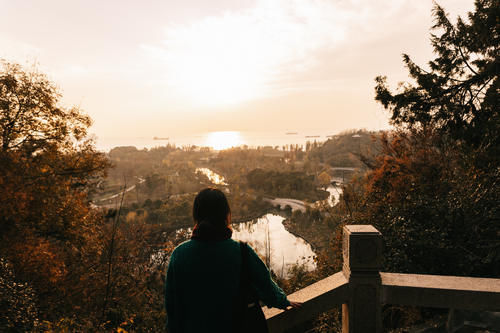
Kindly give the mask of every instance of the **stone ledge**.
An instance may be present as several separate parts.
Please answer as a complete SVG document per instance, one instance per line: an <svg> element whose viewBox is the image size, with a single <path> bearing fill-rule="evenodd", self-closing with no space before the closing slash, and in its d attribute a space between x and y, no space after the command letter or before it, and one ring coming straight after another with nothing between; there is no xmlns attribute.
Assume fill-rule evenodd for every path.
<svg viewBox="0 0 500 333"><path fill-rule="evenodd" d="M381 298L382 303L426 307L449 308L481 310L500 311L500 279L480 278L449 276L432 275L410 274L386 273L381 272L382 286Z"/></svg>
<svg viewBox="0 0 500 333"><path fill-rule="evenodd" d="M267 321L270 333L278 333L294 327L306 321L347 301L348 293L348 282L343 273L339 272L296 292L287 297L292 301L303 302L303 307L299 310L283 310L272 308L263 308Z"/></svg>

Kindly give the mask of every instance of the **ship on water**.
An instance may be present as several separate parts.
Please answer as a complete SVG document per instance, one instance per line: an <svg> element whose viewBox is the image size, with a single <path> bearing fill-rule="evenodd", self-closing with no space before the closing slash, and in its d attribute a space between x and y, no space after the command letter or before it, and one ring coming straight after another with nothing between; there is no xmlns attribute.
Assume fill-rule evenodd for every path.
<svg viewBox="0 0 500 333"><path fill-rule="evenodd" d="M169 137L155 137L157 136L153 137L153 140L169 140Z"/></svg>
<svg viewBox="0 0 500 333"><path fill-rule="evenodd" d="M296 135L299 133L297 132L286 132L285 135Z"/></svg>

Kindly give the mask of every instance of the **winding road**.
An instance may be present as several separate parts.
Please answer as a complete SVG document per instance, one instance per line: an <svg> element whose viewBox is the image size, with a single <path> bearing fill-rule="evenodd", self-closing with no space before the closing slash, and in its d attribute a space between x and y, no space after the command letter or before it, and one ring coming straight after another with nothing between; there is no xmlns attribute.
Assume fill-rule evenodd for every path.
<svg viewBox="0 0 500 333"><path fill-rule="evenodd" d="M110 196L98 199L96 202L100 202L113 199L116 198L121 195L125 192L126 193L131 191L135 189L137 185L142 183L146 180L145 179L138 177L138 183L131 186L127 188L123 191L123 190L117 193Z"/></svg>

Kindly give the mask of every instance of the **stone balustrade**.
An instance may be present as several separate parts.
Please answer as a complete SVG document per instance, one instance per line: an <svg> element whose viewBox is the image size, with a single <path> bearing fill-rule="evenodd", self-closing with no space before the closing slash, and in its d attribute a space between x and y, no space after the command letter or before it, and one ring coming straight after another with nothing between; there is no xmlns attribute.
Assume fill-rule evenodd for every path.
<svg viewBox="0 0 500 333"><path fill-rule="evenodd" d="M500 311L500 279L411 274L386 273L380 272L382 257L382 234L371 225L350 225L344 227L343 244L343 270L294 293L288 296L291 301L303 302L303 308L285 311L276 309L264 309L270 333L290 331L316 316L337 306L342 305L342 333L351 333L382 332L381 313L381 304L394 304L423 307Z"/></svg>

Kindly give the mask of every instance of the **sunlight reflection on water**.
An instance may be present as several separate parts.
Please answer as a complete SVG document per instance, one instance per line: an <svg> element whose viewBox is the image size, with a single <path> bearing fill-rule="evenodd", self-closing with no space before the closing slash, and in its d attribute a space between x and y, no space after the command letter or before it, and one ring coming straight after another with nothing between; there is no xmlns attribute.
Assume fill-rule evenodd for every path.
<svg viewBox="0 0 500 333"><path fill-rule="evenodd" d="M218 174L207 168L198 168L194 171L197 173L199 172L203 174L213 183L219 185L228 185L225 181L224 177Z"/></svg>
<svg viewBox="0 0 500 333"><path fill-rule="evenodd" d="M233 224L233 239L248 242L261 256L266 257L267 248L270 248L270 265L273 271L279 276L287 277L289 268L295 264L299 264L304 265L309 272L317 267L314 261L315 254L310 245L302 239L295 236L286 230L282 222L286 219L282 216L271 214L266 214L258 219L238 224Z"/></svg>
<svg viewBox="0 0 500 333"><path fill-rule="evenodd" d="M272 214L267 214L259 218L245 222L232 224L233 231L232 238L236 240L240 240L249 243L265 262L266 260L266 248L270 249L270 265L275 274L281 277L288 277L288 270L295 264L303 265L309 271L316 269L316 264L314 260L315 254L310 245L305 241L288 232L283 225L284 217ZM177 236L186 236L187 239L192 232L192 228L181 228L176 231ZM160 259L164 259L160 250L152 259L159 263Z"/></svg>
<svg viewBox="0 0 500 333"><path fill-rule="evenodd" d="M210 147L216 150L222 150L230 148L239 146L243 144L243 141L240 132L236 131L219 131L213 132L208 133L206 137L203 145Z"/></svg>
<svg viewBox="0 0 500 333"><path fill-rule="evenodd" d="M168 137L168 140L154 140L153 137L94 137L98 149L102 151L108 151L114 147L123 146L134 146L139 149L164 146L168 144L173 144L179 147L195 145L199 147L210 147L217 150L237 146L248 145L249 147L266 146L270 146L282 148L283 145L296 144L304 146L308 142L318 141L319 142L326 141L328 136L332 134L330 130L304 130L292 135L287 134L283 131L275 130L269 131L225 131L205 132L178 134L164 132L154 133L159 137Z"/></svg>

